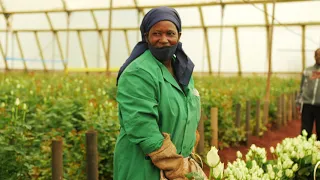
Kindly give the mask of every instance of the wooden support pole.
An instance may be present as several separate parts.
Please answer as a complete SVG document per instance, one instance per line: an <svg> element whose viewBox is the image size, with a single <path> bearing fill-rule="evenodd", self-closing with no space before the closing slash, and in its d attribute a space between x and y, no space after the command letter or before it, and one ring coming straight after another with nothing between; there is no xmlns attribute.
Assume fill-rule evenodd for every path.
<svg viewBox="0 0 320 180"><path fill-rule="evenodd" d="M241 104L239 103L237 104L236 105L236 123L235 124L237 128L240 128L241 114Z"/></svg>
<svg viewBox="0 0 320 180"><path fill-rule="evenodd" d="M203 14L201 7L199 5L198 10L200 15L201 27L203 28L204 34L204 38L206 46L207 57L208 63L207 61L208 65L208 71L211 76L212 72L211 59L211 54L209 41L207 29L205 26Z"/></svg>
<svg viewBox="0 0 320 180"><path fill-rule="evenodd" d="M199 135L200 133L200 138L197 148L197 152L200 154L204 153L204 144L205 140L204 135L205 137L204 130L204 120L203 116L204 116L202 112L201 115L201 116L199 124L197 130L198 128Z"/></svg>
<svg viewBox="0 0 320 180"><path fill-rule="evenodd" d="M289 122L292 121L293 117L292 116L293 113L292 108L292 98L293 100L292 94L288 94L288 120Z"/></svg>
<svg viewBox="0 0 320 180"><path fill-rule="evenodd" d="M266 125L268 124L269 114L269 102L268 101L264 101L263 114L263 124Z"/></svg>
<svg viewBox="0 0 320 180"><path fill-rule="evenodd" d="M238 76L242 76L241 60L240 53L239 41L238 32L238 28L236 27L234 27L235 38L236 50L237 61L238 69Z"/></svg>
<svg viewBox="0 0 320 180"><path fill-rule="evenodd" d="M276 125L278 129L282 126L282 96L279 96L277 99L277 120Z"/></svg>
<svg viewBox="0 0 320 180"><path fill-rule="evenodd" d="M92 130L90 130L86 132L86 151L87 169L87 180L97 180L99 179L98 168L98 152L97 145L98 147L97 140L97 132Z"/></svg>
<svg viewBox="0 0 320 180"><path fill-rule="evenodd" d="M250 116L251 109L251 105L250 101L246 101L246 131L245 129L246 133L246 145L249 146L251 145L251 141L250 137L251 133L250 128L250 122L251 114Z"/></svg>
<svg viewBox="0 0 320 180"><path fill-rule="evenodd" d="M282 121L282 125L285 126L287 125L287 115L286 102L286 98L285 94L280 95L282 96L282 116L283 120Z"/></svg>
<svg viewBox="0 0 320 180"><path fill-rule="evenodd" d="M52 176L52 180L62 180L63 178L63 152L62 148L63 144L61 139L57 140L53 140L52 143Z"/></svg>
<svg viewBox="0 0 320 180"><path fill-rule="evenodd" d="M218 148L218 108L211 108L211 127L212 135L211 146L213 146L217 148Z"/></svg>
<svg viewBox="0 0 320 180"><path fill-rule="evenodd" d="M292 93L293 98L292 99L292 110L293 120L297 120L297 116L296 105L295 98L296 100L296 93Z"/></svg>
<svg viewBox="0 0 320 180"><path fill-rule="evenodd" d="M255 130L255 134L254 132L255 136L259 136L260 128L260 100L257 100L256 105L256 119Z"/></svg>

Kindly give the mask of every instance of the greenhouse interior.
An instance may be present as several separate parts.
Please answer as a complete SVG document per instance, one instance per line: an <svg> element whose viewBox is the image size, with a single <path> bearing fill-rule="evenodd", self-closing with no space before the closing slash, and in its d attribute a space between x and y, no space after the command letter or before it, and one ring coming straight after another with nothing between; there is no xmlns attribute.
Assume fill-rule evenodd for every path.
<svg viewBox="0 0 320 180"><path fill-rule="evenodd" d="M0 180L42 180L46 179L95 180L144 180L188 179L205 180L233 180L254 179L275 180L320 179L320 84L320 23L320 0L97 0L0 0ZM163 157L166 148L168 153L174 153ZM170 147L164 147L169 141Z"/></svg>

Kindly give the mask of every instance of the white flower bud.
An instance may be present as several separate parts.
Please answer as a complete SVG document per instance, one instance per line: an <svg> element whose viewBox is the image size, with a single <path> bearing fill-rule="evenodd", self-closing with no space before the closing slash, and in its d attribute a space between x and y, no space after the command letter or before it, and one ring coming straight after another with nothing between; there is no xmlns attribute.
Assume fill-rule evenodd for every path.
<svg viewBox="0 0 320 180"><path fill-rule="evenodd" d="M274 147L272 145L270 148L270 152L273 154L275 151Z"/></svg>
<svg viewBox="0 0 320 180"><path fill-rule="evenodd" d="M237 154L237 158L241 159L242 157L242 153L239 151L237 151L236 156Z"/></svg>
<svg viewBox="0 0 320 180"><path fill-rule="evenodd" d="M19 98L16 98L15 105L18 106L19 106L20 102Z"/></svg>
<svg viewBox="0 0 320 180"><path fill-rule="evenodd" d="M304 129L303 128L302 135L305 137L307 137L308 134L306 130Z"/></svg>
<svg viewBox="0 0 320 180"><path fill-rule="evenodd" d="M27 106L24 102L23 106L23 110L27 110Z"/></svg>
<svg viewBox="0 0 320 180"><path fill-rule="evenodd" d="M295 163L292 168L293 172L296 172L298 169L298 165Z"/></svg>

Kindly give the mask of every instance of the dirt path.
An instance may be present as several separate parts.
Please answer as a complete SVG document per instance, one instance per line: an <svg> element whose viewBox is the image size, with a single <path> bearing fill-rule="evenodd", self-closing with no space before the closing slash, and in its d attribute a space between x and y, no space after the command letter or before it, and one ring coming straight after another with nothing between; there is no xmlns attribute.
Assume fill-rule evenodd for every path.
<svg viewBox="0 0 320 180"><path fill-rule="evenodd" d="M255 144L258 147L263 147L266 149L267 153L267 158L271 160L270 146L276 147L277 143L281 143L282 140L288 137L295 137L299 135L300 133L301 124L301 120L293 120L289 122L288 122L287 126L282 127L279 129L272 129L272 128L266 132L265 133L262 137L257 137L251 136L251 144ZM223 150L219 150L219 155L221 160L225 165L226 166L228 162L232 162L237 159L236 158L236 152L239 151L243 154L243 156L247 153L250 146L247 146L249 147L243 145L243 146L236 147L224 148ZM209 168L205 166L204 170L207 175L209 174Z"/></svg>

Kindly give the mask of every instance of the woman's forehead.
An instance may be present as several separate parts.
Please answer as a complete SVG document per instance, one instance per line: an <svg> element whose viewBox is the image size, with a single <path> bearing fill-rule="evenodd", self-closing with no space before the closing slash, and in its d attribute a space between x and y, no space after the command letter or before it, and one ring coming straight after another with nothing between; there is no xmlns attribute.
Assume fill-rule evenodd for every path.
<svg viewBox="0 0 320 180"><path fill-rule="evenodd" d="M156 31L158 30L163 31L167 30L166 31L172 30L170 31L177 31L177 28L175 24L170 21L164 20L165 21L160 21L155 24L151 27L150 31Z"/></svg>

